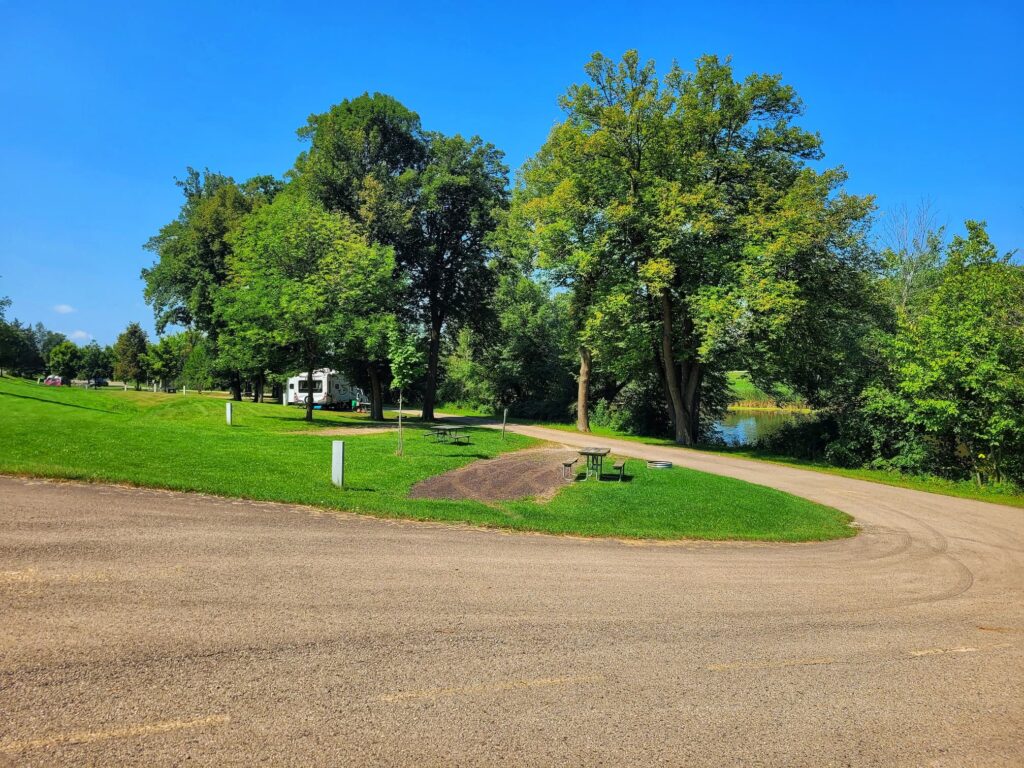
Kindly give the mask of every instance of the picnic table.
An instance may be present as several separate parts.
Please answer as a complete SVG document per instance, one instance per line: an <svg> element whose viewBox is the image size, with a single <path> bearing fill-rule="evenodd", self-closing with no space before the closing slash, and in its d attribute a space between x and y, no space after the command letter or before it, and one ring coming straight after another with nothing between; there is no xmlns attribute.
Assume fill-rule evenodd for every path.
<svg viewBox="0 0 1024 768"><path fill-rule="evenodd" d="M603 460L610 452L610 448L594 447L585 447L578 450L579 454L585 458L586 462L586 474L584 479L588 479L593 475L599 480L601 479L603 467Z"/></svg>
<svg viewBox="0 0 1024 768"><path fill-rule="evenodd" d="M457 443L461 441L468 442L468 434L464 427L457 425L436 425L429 428L428 434L433 435L438 443L448 442Z"/></svg>

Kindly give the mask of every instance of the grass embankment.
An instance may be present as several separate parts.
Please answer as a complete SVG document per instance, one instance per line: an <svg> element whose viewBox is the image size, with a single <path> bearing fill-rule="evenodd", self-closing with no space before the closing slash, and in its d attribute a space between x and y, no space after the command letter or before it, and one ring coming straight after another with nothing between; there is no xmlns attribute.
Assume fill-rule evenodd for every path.
<svg viewBox="0 0 1024 768"><path fill-rule="evenodd" d="M979 486L971 481L954 481L931 476L907 475L892 471L855 468L841 468L822 462L785 457L751 448L735 447L702 446L690 449L703 452L724 453L729 455L889 485L950 496L1024 508L1024 493L1010 486ZM671 439L630 434L602 427L592 427L592 434L600 436L636 442L648 445L680 447ZM571 432L576 432L575 425L561 423L515 420L519 423Z"/></svg>
<svg viewBox="0 0 1024 768"><path fill-rule="evenodd" d="M267 404L234 403L234 427L225 424L223 399L192 395L55 388L0 377L0 472L93 481L109 481L254 499L308 504L388 517L451 521L553 533L669 539L684 538L794 541L822 540L852 535L848 517L838 511L767 488L689 470L648 470L640 461L626 463L633 482L590 482L567 485L550 503L526 500L491 504L407 498L408 490L418 481L480 459L535 445L536 441L510 433L503 442L499 432L487 429L471 430L471 445L438 445L413 421L406 433L406 456L395 457L396 433L359 434L356 429L375 425L363 414L317 413L314 424L304 423L300 409ZM329 481L330 441L340 436L322 434L327 427L334 433L353 427L346 439L346 489L337 489Z"/></svg>

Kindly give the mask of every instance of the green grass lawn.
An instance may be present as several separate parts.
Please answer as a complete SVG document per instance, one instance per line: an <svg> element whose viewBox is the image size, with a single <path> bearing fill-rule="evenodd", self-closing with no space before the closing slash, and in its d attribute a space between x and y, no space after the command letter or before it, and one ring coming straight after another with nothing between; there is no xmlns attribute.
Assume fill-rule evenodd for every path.
<svg viewBox="0 0 1024 768"><path fill-rule="evenodd" d="M750 448L703 446L691 449L704 452L725 453L730 455L863 480L921 491L1024 508L1024 494L1018 489L1008 485L996 485L980 486L970 481L955 481L929 476L906 475L893 471L869 469L836 467L823 462L804 460L781 456ZM593 426L592 434L650 445L679 447L672 439L635 435L621 432L608 428ZM516 423L526 424L571 432L577 431L574 424L535 421L516 419Z"/></svg>
<svg viewBox="0 0 1024 768"><path fill-rule="evenodd" d="M632 482L570 483L549 502L519 501L490 504L407 498L410 487L418 481L477 460L538 444L529 438L488 429L473 429L469 446L437 445L415 421L406 429L406 456L395 457L397 433L324 435L322 430L375 426L365 415L318 412L312 425L303 421L301 409L246 402L234 403L234 427L225 425L225 400L215 396L44 387L32 382L0 378L0 472L141 485L254 499L308 504L388 517L451 521L555 533L669 539L684 538L795 541L823 540L852 535L848 517L838 511L772 489L684 469L650 470L639 460L626 463ZM346 440L346 487L340 490L330 483L331 440Z"/></svg>

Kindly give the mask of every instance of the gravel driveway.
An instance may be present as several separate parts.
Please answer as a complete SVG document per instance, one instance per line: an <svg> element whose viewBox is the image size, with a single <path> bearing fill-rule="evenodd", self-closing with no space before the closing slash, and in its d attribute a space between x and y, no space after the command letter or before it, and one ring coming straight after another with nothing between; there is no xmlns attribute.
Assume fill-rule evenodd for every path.
<svg viewBox="0 0 1024 768"><path fill-rule="evenodd" d="M853 513L864 528L860 536L832 543L791 545L689 543L662 545L517 534L455 526L377 520L294 507L115 487L0 478L0 765L478 765L1024 765L1024 511L815 475L804 492ZM797 483L786 468L770 467L777 483Z"/></svg>

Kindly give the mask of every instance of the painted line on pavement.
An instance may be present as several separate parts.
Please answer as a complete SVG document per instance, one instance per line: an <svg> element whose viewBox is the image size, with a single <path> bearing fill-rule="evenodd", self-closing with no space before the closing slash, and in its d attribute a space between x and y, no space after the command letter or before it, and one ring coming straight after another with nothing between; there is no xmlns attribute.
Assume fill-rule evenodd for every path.
<svg viewBox="0 0 1024 768"><path fill-rule="evenodd" d="M603 676L574 676L572 677L546 678L508 681L497 683L457 687L427 689L401 692L381 696L379 700L383 702L396 702L415 699L425 699L464 694L487 693L561 685L572 685L590 682L598 682L604 680Z"/></svg>
<svg viewBox="0 0 1024 768"><path fill-rule="evenodd" d="M794 659L762 662L754 661L742 661L730 663L707 665L709 671L747 670L782 668L800 666L815 666L836 663L834 658L812 658L810 659Z"/></svg>
<svg viewBox="0 0 1024 768"><path fill-rule="evenodd" d="M26 740L11 740L0 742L0 752L18 752L66 744L87 744L106 740L158 734L186 729L222 725L230 722L230 716L222 714L186 721L178 720L136 725L101 731L82 731Z"/></svg>
<svg viewBox="0 0 1024 768"><path fill-rule="evenodd" d="M977 647L967 646L947 648L933 648L911 651L910 652L911 657L917 657L944 654L957 653L970 653L1011 647L1012 643L1003 643L983 647Z"/></svg>

